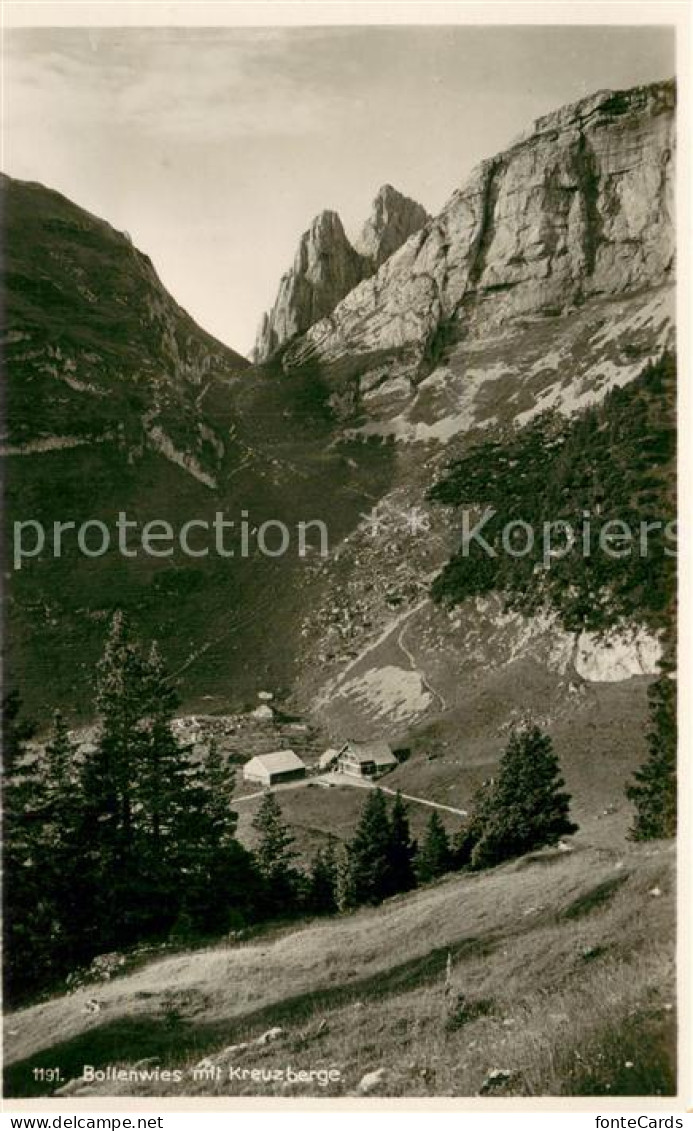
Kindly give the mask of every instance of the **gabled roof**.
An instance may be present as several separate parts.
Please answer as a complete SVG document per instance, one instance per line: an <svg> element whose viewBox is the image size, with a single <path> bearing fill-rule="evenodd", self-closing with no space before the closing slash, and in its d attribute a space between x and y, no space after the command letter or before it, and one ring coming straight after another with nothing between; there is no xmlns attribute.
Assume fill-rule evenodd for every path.
<svg viewBox="0 0 693 1131"><path fill-rule="evenodd" d="M392 765L398 763L388 743L382 740L367 742L360 742L348 741L347 750L359 763L373 762L377 765Z"/></svg>
<svg viewBox="0 0 693 1131"><path fill-rule="evenodd" d="M336 748L327 748L319 758L318 763L319 767L323 768L335 761L340 753L340 750Z"/></svg>
<svg viewBox="0 0 693 1131"><path fill-rule="evenodd" d="M274 752L255 756L245 765L244 772L251 768L258 770L262 769L269 773L281 773L305 768L303 761L291 750L282 750Z"/></svg>

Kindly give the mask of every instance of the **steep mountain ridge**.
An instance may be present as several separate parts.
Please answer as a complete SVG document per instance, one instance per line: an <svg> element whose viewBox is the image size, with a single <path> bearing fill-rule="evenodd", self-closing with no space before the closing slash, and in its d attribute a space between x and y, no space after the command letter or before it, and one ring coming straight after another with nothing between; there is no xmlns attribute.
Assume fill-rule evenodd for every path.
<svg viewBox="0 0 693 1131"><path fill-rule="evenodd" d="M623 92L604 91L542 118L506 151L480 164L440 213L414 235L371 278L361 283L326 317L289 345L281 360L286 373L310 364L340 397L340 405L353 415L362 409L367 422L395 422L379 429L399 437L419 439L413 424L435 422L435 413L418 418L414 402L422 382L439 382L458 411L469 408L468 377L483 370L483 386L504 372L504 390L527 381L527 364L514 364L514 354L529 352L539 332L542 349L532 362L533 376L542 371L547 377L528 388L527 410L546 397L557 407L568 399L559 390L569 362L557 328L570 337L576 316L592 338L604 326L604 303L632 303L611 319L615 353L624 320L648 329L659 350L672 322L662 290L671 283L674 258L673 205L675 130L675 83L664 82ZM599 395L635 374L613 357L613 367ZM573 355L593 366L606 354L597 341L594 351L583 341ZM485 418L474 411L468 424Z"/></svg>
<svg viewBox="0 0 693 1131"><path fill-rule="evenodd" d="M149 258L136 249L128 236L44 186L3 177L0 184L4 207L5 245L3 312L5 361L12 375L8 390L4 452L22 454L113 441L132 454L146 447L160 452L208 486L213 482L224 453L225 436L201 405L212 384L232 385L249 368L247 360L203 331L165 290Z"/></svg>
<svg viewBox="0 0 693 1131"><path fill-rule="evenodd" d="M268 361L282 346L330 314L337 304L363 280L367 278L416 231L427 221L428 215L420 205L399 193L391 185L384 185L374 199L370 215L355 246L349 240L337 212L324 211L315 218L310 227L301 237L292 268L282 276L274 306L262 317L252 359L260 363Z"/></svg>

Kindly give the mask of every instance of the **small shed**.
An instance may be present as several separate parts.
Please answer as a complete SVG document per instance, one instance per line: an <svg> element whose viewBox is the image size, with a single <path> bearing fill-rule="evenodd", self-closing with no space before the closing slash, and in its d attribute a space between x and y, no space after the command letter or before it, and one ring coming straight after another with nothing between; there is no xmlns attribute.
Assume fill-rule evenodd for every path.
<svg viewBox="0 0 693 1131"><path fill-rule="evenodd" d="M282 750L253 757L243 768L243 776L245 781L258 783L268 787L272 785L302 778L306 776L306 767L302 760L291 750Z"/></svg>
<svg viewBox="0 0 693 1131"><path fill-rule="evenodd" d="M346 743L338 758L337 767L340 772L360 777L375 777L395 767L398 762L388 743L381 740L363 743L352 741Z"/></svg>

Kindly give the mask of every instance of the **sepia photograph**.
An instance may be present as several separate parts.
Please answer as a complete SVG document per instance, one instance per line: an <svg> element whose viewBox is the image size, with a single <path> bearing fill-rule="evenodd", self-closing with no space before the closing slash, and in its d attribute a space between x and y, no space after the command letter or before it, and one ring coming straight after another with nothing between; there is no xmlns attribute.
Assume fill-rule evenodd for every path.
<svg viewBox="0 0 693 1131"><path fill-rule="evenodd" d="M3 1097L70 1110L71 1103L286 1100L436 1101L591 1100L601 1112L675 1101L682 1093L677 928L677 23L665 6L625 4L617 21L574 5L577 18L528 20L526 4L479 23L460 5L314 5L291 5L7 3L3 24L1 302L3 517Z"/></svg>

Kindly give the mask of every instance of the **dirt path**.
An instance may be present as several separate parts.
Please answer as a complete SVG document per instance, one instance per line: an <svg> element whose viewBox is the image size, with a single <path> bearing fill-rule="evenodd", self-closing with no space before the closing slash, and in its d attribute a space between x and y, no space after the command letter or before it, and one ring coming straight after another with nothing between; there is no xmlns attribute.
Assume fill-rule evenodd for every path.
<svg viewBox="0 0 693 1131"><path fill-rule="evenodd" d="M447 703L441 694L430 684L423 671L418 666L415 658L412 652L404 642L404 636L409 626L406 624L402 627L397 640L398 646L409 662L411 671L415 672L419 675L422 685L429 693L433 697L438 700L440 706L443 711L447 710Z"/></svg>
<svg viewBox="0 0 693 1131"><path fill-rule="evenodd" d="M364 789L380 789L385 793L394 796L399 792L404 800L423 805L427 807L449 812L461 817L469 816L466 810L456 808L427 799L407 794L384 785L379 781L373 781L368 779L353 777L347 774L334 773L322 775L322 781L331 786L347 786Z"/></svg>
<svg viewBox="0 0 693 1131"><path fill-rule="evenodd" d="M335 680L337 687L352 669L364 660L364 658L387 641L389 637L405 624L413 615L419 611L429 602L430 598L424 598L413 607L396 618L378 637L344 667Z"/></svg>
<svg viewBox="0 0 693 1131"><path fill-rule="evenodd" d="M304 788L312 784L331 787L348 786L355 788L368 789L380 788L384 793L395 796L399 791L383 785L379 782L356 777L352 778L347 774L334 774L311 777L257 791L250 794L232 798L232 805L236 805L263 797L268 792L280 792ZM448 812L463 817L468 815L467 810L459 809L423 798L401 793L402 798L413 803Z"/></svg>
<svg viewBox="0 0 693 1131"><path fill-rule="evenodd" d="M462 817L467 817L468 813L466 810L453 807L426 799L409 795L385 786L378 786L382 791L391 795L395 795L400 792L402 799L414 803L423 805L435 809L449 812Z"/></svg>

